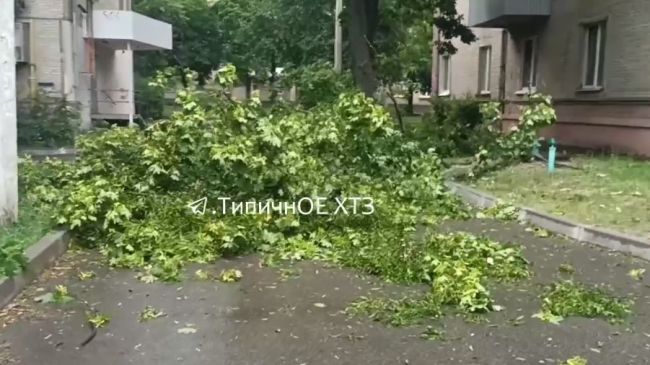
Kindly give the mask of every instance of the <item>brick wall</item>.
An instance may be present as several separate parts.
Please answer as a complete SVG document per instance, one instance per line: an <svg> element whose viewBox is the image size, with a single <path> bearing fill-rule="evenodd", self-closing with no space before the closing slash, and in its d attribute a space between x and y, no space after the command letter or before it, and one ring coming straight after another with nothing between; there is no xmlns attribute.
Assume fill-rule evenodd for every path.
<svg viewBox="0 0 650 365"><path fill-rule="evenodd" d="M31 24L32 45L31 54L31 62L36 65L35 69L37 82L41 85L49 84L53 85L52 90L60 94L62 86L63 66L61 40L60 34L61 24L61 20L54 20L32 19Z"/></svg>
<svg viewBox="0 0 650 365"><path fill-rule="evenodd" d="M546 26L539 35L539 90L551 94L557 98L598 99L640 97L650 97L650 75L647 61L650 55L650 0L592 0L588 1L574 0L554 0L552 4L552 14ZM604 71L604 91L594 94L587 94L575 92L581 84L584 32L580 23L607 18L607 30ZM511 79L509 83L511 91L516 80ZM513 57L512 62L519 61Z"/></svg>
<svg viewBox="0 0 650 365"><path fill-rule="evenodd" d="M537 91L553 96L556 101L558 124L542 133L548 137L554 137L564 144L590 148L607 149L618 152L650 156L650 36L650 0L552 0L552 14L544 25L538 28L528 27L508 30L505 98L507 102L505 120L516 121L524 96L515 94L522 86L523 39L537 35L538 47ZM491 97L495 100L498 96L499 63L501 46L501 29L473 28L480 40L470 45L464 45L456 42L459 52L452 57L452 78L451 91L453 96L462 97L469 93L474 95L478 86L478 48L488 44L492 46L492 68ZM607 19L603 90L598 92L580 92L583 73L584 23ZM458 0L457 6L460 13L468 15L469 2L478 0Z"/></svg>
<svg viewBox="0 0 650 365"><path fill-rule="evenodd" d="M498 95L501 53L501 45L502 31L499 29L488 29L474 28L473 30L478 39L477 41L468 45L455 40L454 44L458 50L451 58L452 69L451 94L455 97L463 97L469 95L477 95L479 86L478 82L479 64L479 48L485 46L491 46L490 91L490 96L496 99ZM470 0L457 0L457 6L460 14L465 14L465 21L466 23Z"/></svg>
<svg viewBox="0 0 650 365"><path fill-rule="evenodd" d="M55 19L59 19L70 16L69 14L70 10L66 8L67 1L63 0L25 0L25 10L21 13L21 17L32 18Z"/></svg>
<svg viewBox="0 0 650 365"><path fill-rule="evenodd" d="M63 0L25 0L26 7L19 15L17 20L29 22L30 26L31 44L31 63L35 65L34 71L37 82L42 85L48 85L47 89L52 91L56 94L61 94L63 70L62 63L61 22L70 20L70 10L66 6L67 2ZM24 97L29 95L29 90L23 90L29 87L29 66L20 66L17 78L18 95Z"/></svg>
<svg viewBox="0 0 650 365"><path fill-rule="evenodd" d="M522 40L533 35L538 36L538 90L561 99L594 100L621 98L650 98L650 74L647 61L650 57L650 0L552 0L552 14L545 25L539 29L524 28L516 30L509 30L508 52L506 74L506 95L508 99L521 100L514 93L521 88ZM501 44L501 29L472 28L480 40L470 45L455 42L460 51L452 57L452 95L459 96L476 92L478 81L478 48L484 45L492 45L492 88L498 87L499 64ZM604 91L597 93L577 93L582 77L583 37L582 22L607 18L607 30L604 72ZM470 0L458 0L458 10L467 18ZM492 93L493 98L497 96L496 89Z"/></svg>

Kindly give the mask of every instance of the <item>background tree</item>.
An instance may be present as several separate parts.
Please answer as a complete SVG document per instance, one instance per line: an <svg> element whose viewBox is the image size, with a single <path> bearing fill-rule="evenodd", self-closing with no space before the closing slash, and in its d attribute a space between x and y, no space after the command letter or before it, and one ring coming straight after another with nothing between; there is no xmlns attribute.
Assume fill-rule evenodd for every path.
<svg viewBox="0 0 650 365"><path fill-rule="evenodd" d="M277 68L290 69L301 68L331 60L333 51L333 18L334 1L272 0L222 0L209 2L205 0L136 0L136 10L174 24L174 51L144 55L144 60L138 63L145 73L166 66L174 66L180 69L189 68L198 72L200 81L225 62L235 65L249 92L253 79L275 85ZM398 83L405 84L409 95L418 87L417 82L430 68L432 47L436 46L443 52L452 53L456 51L451 41L456 38L468 43L476 39L470 29L462 23L462 16L456 12L456 0L345 0L345 10L340 20L345 27L347 43L347 62L353 74L356 85L367 95L373 96L380 86L392 86ZM442 41L432 44L434 26L440 32ZM412 112L412 104L407 109Z"/></svg>
<svg viewBox="0 0 650 365"><path fill-rule="evenodd" d="M406 112L409 116L414 114L413 97L416 90L420 89L423 74L429 74L432 67L432 49L433 45L432 30L429 23L425 21L420 21L407 28L396 25L391 29L395 29L386 35L385 39L379 42L377 49L386 51L378 52L376 61L379 81L384 90L393 103L398 121L402 130L404 129L402 118L402 114L395 96L394 88L398 86L407 101Z"/></svg>
<svg viewBox="0 0 650 365"><path fill-rule="evenodd" d="M181 69L189 68L199 73L199 81L203 81L223 63L232 63L237 67L240 79L250 88L253 74L259 81L275 83L277 68L294 68L329 59L333 48L332 12L334 4L329 2L294 0L222 0L209 2L205 0L137 0L134 5L135 10L172 24L174 31L174 49L170 51L142 54L138 59L138 68L141 75L148 76L156 70L169 66Z"/></svg>
<svg viewBox="0 0 650 365"><path fill-rule="evenodd" d="M427 52L420 51L421 45L431 46L430 41L423 42L424 39L433 39L434 26L441 34L441 41L434 45L442 52L452 53L456 50L452 43L453 38L459 38L462 42L469 43L475 40L475 36L468 27L462 23L462 16L456 12L456 0L412 0L408 1L390 0L346 0L346 14L342 20L346 25L352 73L359 88L368 96L374 95L381 83L381 79L390 80L397 74L404 74L409 72L397 72L396 68L405 71L411 69L415 63L420 64L419 57ZM421 41L412 40L411 35L421 39ZM415 46L415 50L407 49ZM426 56L430 58L431 52Z"/></svg>
<svg viewBox="0 0 650 365"><path fill-rule="evenodd" d="M136 11L172 24L173 28L173 47L172 51L146 52L138 54L136 62L138 73L145 77L153 75L156 70L171 66L181 70L187 68L197 71L199 79L202 83L223 60L224 39L222 30L219 24L218 10L214 3L203 0L136 0L133 5Z"/></svg>
<svg viewBox="0 0 650 365"><path fill-rule="evenodd" d="M308 2L301 0L222 0L216 3L225 40L225 59L236 66L242 80L250 87L251 74L255 74L257 79L274 84L277 76L276 69L280 67L286 69L307 65L329 59L333 47L332 4L318 1Z"/></svg>

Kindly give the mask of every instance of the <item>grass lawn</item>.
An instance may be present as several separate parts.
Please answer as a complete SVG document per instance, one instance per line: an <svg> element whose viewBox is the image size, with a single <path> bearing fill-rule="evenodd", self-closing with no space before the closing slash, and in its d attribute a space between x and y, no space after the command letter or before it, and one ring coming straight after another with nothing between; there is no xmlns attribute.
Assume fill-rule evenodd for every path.
<svg viewBox="0 0 650 365"><path fill-rule="evenodd" d="M19 207L19 219L17 223L6 227L0 227L0 250L3 254L0 254L0 277L3 277L2 273L11 268L16 264L14 257L8 253L18 249L22 250L35 243L47 233L53 226L48 214L27 202L23 201Z"/></svg>
<svg viewBox="0 0 650 365"><path fill-rule="evenodd" d="M504 200L542 210L552 214L559 215L587 224L613 229L650 238L650 162L637 161L624 157L594 157L580 156L572 158L571 164L580 166L582 170L560 168L555 174L548 174L544 165L536 163L518 165L487 175L473 185Z"/></svg>

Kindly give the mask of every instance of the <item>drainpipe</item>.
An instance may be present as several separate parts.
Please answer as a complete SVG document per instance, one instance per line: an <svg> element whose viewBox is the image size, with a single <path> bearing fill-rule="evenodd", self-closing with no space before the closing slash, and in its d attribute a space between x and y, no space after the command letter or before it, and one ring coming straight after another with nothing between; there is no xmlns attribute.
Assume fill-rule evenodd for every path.
<svg viewBox="0 0 650 365"><path fill-rule="evenodd" d="M499 79L499 83L498 100L501 105L501 113L505 112L506 92L506 78L507 64L508 42L508 31L505 29L502 30L501 45L500 70Z"/></svg>
<svg viewBox="0 0 650 365"><path fill-rule="evenodd" d="M65 78L66 68L65 60L66 60L64 47L63 32L63 26L61 18L58 22L59 49L60 58L59 62L60 74L60 89L61 95L64 99L66 96L65 92L66 88Z"/></svg>
<svg viewBox="0 0 650 365"><path fill-rule="evenodd" d="M34 62L35 58L34 54L35 52L35 36L34 23L30 21L29 48L29 79L30 97L34 100L37 96L37 77L36 73L38 68Z"/></svg>
<svg viewBox="0 0 650 365"><path fill-rule="evenodd" d="M131 56L131 68L128 72L129 76L129 82L130 84L129 89L129 93L128 97L130 106L129 109L129 122L128 127L134 127L134 115L135 111L134 92L134 80L133 59L132 46L130 41L127 41L127 51Z"/></svg>
<svg viewBox="0 0 650 365"><path fill-rule="evenodd" d="M29 79L30 98L32 99L36 99L37 95L37 87L36 68L37 66L33 63L29 63L29 76L28 81Z"/></svg>
<svg viewBox="0 0 650 365"><path fill-rule="evenodd" d="M434 24L433 31L433 41L432 64L432 73L431 96L432 99L438 96L439 92L439 54L437 46L440 36L439 31Z"/></svg>
<svg viewBox="0 0 650 365"><path fill-rule="evenodd" d="M343 0L336 0L335 11L335 20L334 18L335 26L335 49L334 58L335 70L338 74L342 72L342 50L343 46L342 29L340 19L343 9Z"/></svg>

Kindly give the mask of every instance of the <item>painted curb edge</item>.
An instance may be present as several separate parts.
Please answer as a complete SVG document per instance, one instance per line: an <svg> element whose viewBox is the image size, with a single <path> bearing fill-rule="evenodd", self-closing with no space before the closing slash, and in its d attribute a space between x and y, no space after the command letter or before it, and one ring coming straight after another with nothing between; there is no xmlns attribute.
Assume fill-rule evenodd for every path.
<svg viewBox="0 0 650 365"><path fill-rule="evenodd" d="M2 308L11 302L29 283L35 279L67 250L70 240L70 234L66 231L54 231L47 234L36 243L28 248L25 253L27 260L27 264L24 271L11 278L5 278L0 280L0 308Z"/></svg>
<svg viewBox="0 0 650 365"><path fill-rule="evenodd" d="M625 234L618 232L579 223L545 213L526 207L520 207L519 219L557 234L562 235L580 242L592 244L615 251L629 254L650 261L650 240ZM480 208L488 208L493 206L500 200L490 195L456 182L445 182L451 192L457 195L467 203Z"/></svg>

